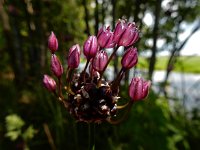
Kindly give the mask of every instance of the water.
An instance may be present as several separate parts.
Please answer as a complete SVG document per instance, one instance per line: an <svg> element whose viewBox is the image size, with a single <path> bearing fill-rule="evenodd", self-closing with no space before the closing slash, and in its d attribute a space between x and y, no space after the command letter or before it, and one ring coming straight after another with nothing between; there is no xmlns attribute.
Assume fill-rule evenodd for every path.
<svg viewBox="0 0 200 150"><path fill-rule="evenodd" d="M194 108L198 108L200 105L200 74L183 73L173 72L172 72L169 77L169 85L167 89L168 95L171 97L175 97L181 100L184 104L187 110L191 110ZM155 90L159 83L164 81L165 74L165 71L155 71L154 75L153 76L154 86Z"/></svg>

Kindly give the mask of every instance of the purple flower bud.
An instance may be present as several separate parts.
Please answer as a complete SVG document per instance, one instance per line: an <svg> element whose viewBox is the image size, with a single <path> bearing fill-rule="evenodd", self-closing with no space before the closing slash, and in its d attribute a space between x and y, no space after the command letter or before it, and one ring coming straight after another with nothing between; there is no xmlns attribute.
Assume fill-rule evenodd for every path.
<svg viewBox="0 0 200 150"><path fill-rule="evenodd" d="M96 36L90 36L85 42L83 48L83 52L87 59L89 60L94 57L95 57L96 54L98 50L98 45Z"/></svg>
<svg viewBox="0 0 200 150"><path fill-rule="evenodd" d="M92 62L92 65L95 70L100 72L103 71L104 68L107 63L108 60L108 56L106 52L102 50L98 52Z"/></svg>
<svg viewBox="0 0 200 150"><path fill-rule="evenodd" d="M54 79L47 75L44 75L43 80L43 84L46 89L51 92L55 91L56 89L56 83Z"/></svg>
<svg viewBox="0 0 200 150"><path fill-rule="evenodd" d="M78 44L74 45L70 48L68 58L67 62L68 60L68 66L69 68L74 69L78 67L80 63L80 47Z"/></svg>
<svg viewBox="0 0 200 150"><path fill-rule="evenodd" d="M135 23L129 23L125 31L122 35L118 42L119 47L120 46L126 46L124 47L129 46L133 45L138 39L139 37L139 32L135 25Z"/></svg>
<svg viewBox="0 0 200 150"><path fill-rule="evenodd" d="M106 27L108 28L102 27L99 31L97 37L98 41L98 45L99 44L101 48L112 48L116 45L115 44L113 40L113 32L110 31L110 26Z"/></svg>
<svg viewBox="0 0 200 150"><path fill-rule="evenodd" d="M132 101L136 101L144 99L148 94L148 93L151 83L150 81L144 81L142 78L136 77L134 78L133 78L129 87L129 96L131 97Z"/></svg>
<svg viewBox="0 0 200 150"><path fill-rule="evenodd" d="M123 67L123 68L128 69L129 69L136 65L138 61L138 57L137 48L130 47L125 53L122 58L121 63Z"/></svg>
<svg viewBox="0 0 200 150"><path fill-rule="evenodd" d="M63 73L63 68L61 63L55 54L52 54L51 61L51 70L56 77L60 78Z"/></svg>
<svg viewBox="0 0 200 150"><path fill-rule="evenodd" d="M120 18L116 25L114 32L114 42L117 43L118 43L118 42L122 35L125 31L127 27L126 21L122 19L122 21Z"/></svg>
<svg viewBox="0 0 200 150"><path fill-rule="evenodd" d="M79 54L80 56L81 52L79 44L76 44L72 46L69 50L69 54L68 54L69 56L71 52L72 53L74 50L78 50L77 51Z"/></svg>
<svg viewBox="0 0 200 150"><path fill-rule="evenodd" d="M54 54L56 50L57 52L58 46L58 41L54 33L53 32L52 30L50 37L49 35L48 43L48 47L53 55L53 52Z"/></svg>

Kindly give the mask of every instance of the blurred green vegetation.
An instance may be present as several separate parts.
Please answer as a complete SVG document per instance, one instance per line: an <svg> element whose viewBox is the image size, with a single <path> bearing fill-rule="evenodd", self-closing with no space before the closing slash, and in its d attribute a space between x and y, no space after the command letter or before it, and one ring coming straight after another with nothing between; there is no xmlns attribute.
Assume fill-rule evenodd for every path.
<svg viewBox="0 0 200 150"><path fill-rule="evenodd" d="M42 0L23 0L19 1L7 0L0 0L0 90L0 149L3 150L15 149L19 150L30 149L44 149L61 150L70 149L81 150L88 149L89 140L88 128L88 124L76 122L57 99L47 91L43 87L41 83L43 73L51 74L49 70L49 61L50 55L47 46L47 40L51 31L54 31L59 41L59 49L58 54L64 64L66 64L66 56L69 49L73 44L78 43L82 45L87 36L94 34L101 25L109 24L113 26L118 18L126 17L128 21L135 20L141 31L142 37L135 46L139 49L146 50L152 49L153 46L148 44L147 40L152 40L155 35L153 32L154 25L149 26L143 22L144 15L148 13L155 17L155 6L160 1L152 0L147 1L141 0L114 0L110 1L106 0ZM96 124L93 133L93 139L96 150L147 150L200 150L200 109L194 109L189 112L186 111L182 99L171 100L162 95L156 94L152 89L149 96L146 100L134 104L129 116L125 121L118 125L113 125L106 123ZM179 26L183 23L193 23L199 20L199 0L179 0L177 1L169 1L166 8L160 10L160 23L158 29L159 38L164 39L165 43L158 51L178 49L183 42L175 38L185 30ZM175 55L174 67L173 70L186 72L199 73L199 57L179 57L179 50ZM166 65L169 60L167 57L158 57L156 64L155 69L166 69ZM121 87L121 96L120 103L124 103L129 100L128 93L128 85L126 84ZM145 59L140 57L138 67L148 69L151 58ZM174 105L170 105L172 101Z"/></svg>
<svg viewBox="0 0 200 150"><path fill-rule="evenodd" d="M33 88L31 92L38 93L35 95L30 95L30 91L24 91L20 94L19 99L16 99L18 94L12 83L5 79L3 84L1 81L0 90L2 91L0 97L6 99L6 101L1 99L1 113L0 128L1 138L0 149L15 149L21 146L25 147L26 145L31 149L50 149L52 148L48 141L48 137L44 125L47 125L57 149L88 149L88 124L84 123L77 123L68 113L65 109L54 96L49 94L48 92L38 85L37 87ZM125 121L118 125L112 125L105 123L95 125L94 138L95 136L95 149L99 150L104 149L113 150L118 149L129 150L133 148L136 149L152 149L156 150L163 149L169 150L184 149L197 149L199 145L200 131L200 126L198 110L194 110L191 114L190 112L191 117L185 117L189 114L184 111L184 107L182 107L182 102L177 100L174 107L171 107L168 100L163 97L159 97L151 90L149 97L143 101L134 104L131 112ZM121 96L120 103L125 103L129 99L127 94L128 88L125 86L121 92ZM13 142L10 141L14 135L11 135L11 131L17 132L20 131L20 133L15 135L19 137ZM32 128L30 132L28 128ZM29 139L24 141L26 137Z"/></svg>
<svg viewBox="0 0 200 150"><path fill-rule="evenodd" d="M199 74L200 72L200 66L199 68L200 62L200 56L180 56L177 60L175 64L174 63L173 71L179 72L183 72ZM167 66L168 58L168 56L159 56L157 59L156 65L155 68L157 70L166 70ZM148 67L148 58L143 57L139 57L138 68L142 69L145 68L147 69Z"/></svg>

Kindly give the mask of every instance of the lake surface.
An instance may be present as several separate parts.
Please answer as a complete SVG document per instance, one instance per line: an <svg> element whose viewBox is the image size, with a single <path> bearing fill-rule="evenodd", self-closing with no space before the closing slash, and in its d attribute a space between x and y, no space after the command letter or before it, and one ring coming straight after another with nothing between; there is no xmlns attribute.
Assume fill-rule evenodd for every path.
<svg viewBox="0 0 200 150"><path fill-rule="evenodd" d="M198 108L200 105L200 74L183 73L173 72L172 72L169 77L169 84L170 84L167 90L167 91L169 95L170 96L179 98L183 103L185 106L187 110L191 110L193 108ZM156 71L153 76L154 86L153 88L157 89L158 83L164 81L165 73L165 71Z"/></svg>

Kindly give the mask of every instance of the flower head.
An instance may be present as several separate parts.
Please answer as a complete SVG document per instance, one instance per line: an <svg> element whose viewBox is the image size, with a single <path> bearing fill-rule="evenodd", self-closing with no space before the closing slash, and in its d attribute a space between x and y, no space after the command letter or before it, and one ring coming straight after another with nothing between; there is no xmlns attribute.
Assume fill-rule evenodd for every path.
<svg viewBox="0 0 200 150"><path fill-rule="evenodd" d="M55 52L56 50L57 52L58 46L58 41L54 33L53 32L52 30L50 37L49 35L48 43L48 47L53 55Z"/></svg>
<svg viewBox="0 0 200 150"><path fill-rule="evenodd" d="M151 83L150 81L144 81L142 78L136 77L134 78L133 78L129 87L129 96L131 97L132 101L136 101L144 99L148 94L148 93Z"/></svg>
<svg viewBox="0 0 200 150"><path fill-rule="evenodd" d="M43 84L46 89L51 92L52 92L56 90L56 84L55 80L51 77L47 75L44 75L43 78Z"/></svg>
<svg viewBox="0 0 200 150"><path fill-rule="evenodd" d="M115 27L114 34L110 29L110 27L102 27L99 31L97 36L89 36L83 46L83 52L87 60L86 61L84 69L81 71L78 70L72 71L79 66L81 53L80 46L77 44L73 45L69 50L67 58L68 67L66 71L66 83L64 86L62 80L63 68L61 63L54 53L58 48L58 43L56 37L53 32L49 38L48 46L52 54L51 59L51 70L58 79L57 86L55 80L48 75L44 75L43 81L44 87L55 94L64 105L71 115L78 121L98 123L105 121L114 124L121 122L127 115L134 101L137 101L143 99L147 96L150 86L150 81L145 81L142 79L137 77L132 79L129 89L129 95L132 100L123 105L118 105L119 94L121 89L120 84L127 70L136 65L138 60L137 48L133 48L132 45L139 39L139 32L135 24L136 23L128 23L124 20L119 20ZM121 60L121 69L111 81L104 77L104 73L112 59L115 56L119 46L124 46L125 52ZM112 119L117 115L117 110L127 108L125 115L118 119ZM112 53L108 56L104 48L113 48ZM109 72L110 76L113 72ZM66 94L63 93L64 89Z"/></svg>

